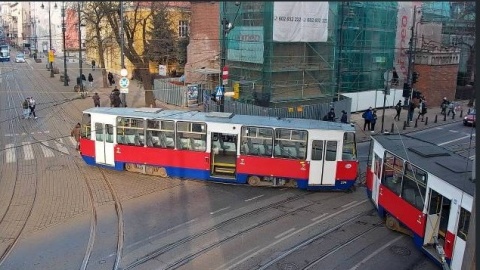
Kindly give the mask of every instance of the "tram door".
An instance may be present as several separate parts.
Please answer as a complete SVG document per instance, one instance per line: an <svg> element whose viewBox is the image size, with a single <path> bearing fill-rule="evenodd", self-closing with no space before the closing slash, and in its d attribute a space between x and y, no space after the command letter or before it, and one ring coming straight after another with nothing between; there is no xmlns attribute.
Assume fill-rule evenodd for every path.
<svg viewBox="0 0 480 270"><path fill-rule="evenodd" d="M309 176L309 185L335 185L336 165L339 142L334 140L311 140L310 144L311 146L311 156Z"/></svg>
<svg viewBox="0 0 480 270"><path fill-rule="evenodd" d="M115 164L114 160L113 125L109 124L99 123L95 123L95 155L96 163L105 165L114 166Z"/></svg>
<svg viewBox="0 0 480 270"><path fill-rule="evenodd" d="M434 244L434 236L438 239L440 244L443 246L445 238L447 231L447 227L450 214L451 204L451 200L443 196L434 190L431 190L429 200L429 208L426 225L425 232L424 245L430 244Z"/></svg>
<svg viewBox="0 0 480 270"><path fill-rule="evenodd" d="M211 132L211 155L210 160L211 176L216 177L220 177L235 178L236 172L237 147L238 143L238 134L231 134L215 132Z"/></svg>

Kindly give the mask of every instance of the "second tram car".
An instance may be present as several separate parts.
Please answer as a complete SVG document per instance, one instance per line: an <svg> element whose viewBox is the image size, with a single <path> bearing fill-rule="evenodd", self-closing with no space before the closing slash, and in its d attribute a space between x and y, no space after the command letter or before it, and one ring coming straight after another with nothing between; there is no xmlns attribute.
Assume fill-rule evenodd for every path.
<svg viewBox="0 0 480 270"><path fill-rule="evenodd" d="M448 264L451 269L461 269L465 250L473 202L474 184L471 179L472 173L472 162L468 159L460 156L439 146L405 135L374 135L372 139L369 160L367 167L367 193L377 209L381 217L385 218L387 227L413 236L414 242L420 249L436 262L444 265Z"/></svg>
<svg viewBox="0 0 480 270"><path fill-rule="evenodd" d="M1 45L0 46L0 62L9 62L10 60L10 49L9 45L3 44Z"/></svg>
<svg viewBox="0 0 480 270"><path fill-rule="evenodd" d="M81 155L87 164L160 176L165 177L169 176L257 186L283 186L309 190L345 190L353 188L358 174L358 163L354 127L348 124L311 120L242 115L235 115L230 113L165 110L154 108L91 108L83 112L82 135L80 142Z"/></svg>

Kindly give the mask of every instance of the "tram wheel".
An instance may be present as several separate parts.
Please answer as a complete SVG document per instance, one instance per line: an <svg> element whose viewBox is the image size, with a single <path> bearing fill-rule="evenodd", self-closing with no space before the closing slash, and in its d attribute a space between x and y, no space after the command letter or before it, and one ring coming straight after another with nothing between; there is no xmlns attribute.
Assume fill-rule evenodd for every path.
<svg viewBox="0 0 480 270"><path fill-rule="evenodd" d="M134 168L133 164L128 163L126 164L125 165L125 169L128 171L135 171L133 170Z"/></svg>
<svg viewBox="0 0 480 270"><path fill-rule="evenodd" d="M249 185L253 186L257 186L259 185L261 180L260 179L258 176L250 176L247 181Z"/></svg>

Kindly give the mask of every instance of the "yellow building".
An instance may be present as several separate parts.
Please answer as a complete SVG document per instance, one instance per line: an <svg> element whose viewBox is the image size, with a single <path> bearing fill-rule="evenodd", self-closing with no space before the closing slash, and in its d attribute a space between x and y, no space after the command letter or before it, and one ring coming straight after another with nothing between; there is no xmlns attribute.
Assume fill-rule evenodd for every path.
<svg viewBox="0 0 480 270"><path fill-rule="evenodd" d="M145 7L140 7L135 14L135 6L125 7L124 12L125 20L134 23L133 19L135 15L137 24L136 31L133 36L135 52L142 57L144 51L143 44L144 40L150 37L144 37L144 28L148 30L151 26L152 22L150 18L146 20L146 28L143 24L144 19L150 14L150 2L124 2L133 5L137 5L144 3ZM105 18L101 23L102 34L104 49L105 68L115 74L119 74L121 69L121 52L120 47L116 40L108 21ZM189 25L190 21L190 2L163 2L168 4L167 8L171 21L172 29L179 39L188 38ZM95 60L98 67L100 64L98 57L98 49L95 42L87 42L86 51L87 61ZM128 77L132 78L135 67L126 56L124 59L125 66L128 71ZM168 72L176 71L183 73L184 65L176 63L167 67ZM87 38L95 35L95 26L91 23L87 23L86 32L87 30ZM151 73L158 74L158 63L149 62L149 69ZM127 42L127 36L125 35L125 42Z"/></svg>

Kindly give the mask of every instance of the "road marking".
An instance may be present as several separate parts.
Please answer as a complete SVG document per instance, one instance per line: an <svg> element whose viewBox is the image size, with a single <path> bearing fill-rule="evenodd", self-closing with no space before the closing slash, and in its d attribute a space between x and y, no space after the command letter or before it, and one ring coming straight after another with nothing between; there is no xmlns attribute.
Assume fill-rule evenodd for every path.
<svg viewBox="0 0 480 270"><path fill-rule="evenodd" d="M24 155L25 160L30 160L34 159L33 149L31 144L29 143L31 142L22 142L23 147Z"/></svg>
<svg viewBox="0 0 480 270"><path fill-rule="evenodd" d="M3 136L9 137L22 136L30 135L41 134L47 134L49 133L48 129L47 131L41 131L28 133L22 132L24 133L8 133Z"/></svg>
<svg viewBox="0 0 480 270"><path fill-rule="evenodd" d="M14 144L7 144L6 147L6 163L11 163L16 161L15 152L15 148Z"/></svg>
<svg viewBox="0 0 480 270"><path fill-rule="evenodd" d="M194 222L198 220L199 219L195 219L191 220L187 222L177 225L171 228L167 229L167 232L171 231L180 227L183 226L187 225Z"/></svg>
<svg viewBox="0 0 480 270"><path fill-rule="evenodd" d="M247 255L247 254L252 252L252 253L260 247L258 246L255 247L245 252L230 260L224 264L215 269L216 270L221 270L226 269L227 266L234 261L240 258L242 258Z"/></svg>
<svg viewBox="0 0 480 270"><path fill-rule="evenodd" d="M375 256L386 248L388 247L395 242L401 239L404 236L398 236L398 237L392 240L384 245L380 248L374 252L372 253L357 264L351 268L350 269L350 270L354 270L358 268L364 263Z"/></svg>
<svg viewBox="0 0 480 270"><path fill-rule="evenodd" d="M262 197L265 195L260 195L249 199L246 199L245 202L251 201Z"/></svg>
<svg viewBox="0 0 480 270"><path fill-rule="evenodd" d="M41 142L40 146L41 146L42 151L45 157L53 157L54 155L53 151L49 148L48 142L44 141L46 142Z"/></svg>
<svg viewBox="0 0 480 270"><path fill-rule="evenodd" d="M462 137L452 140L438 144L438 146L442 146L453 142L468 138L471 136L469 135Z"/></svg>
<svg viewBox="0 0 480 270"><path fill-rule="evenodd" d="M342 206L340 207L344 208L349 206L357 202L356 200L354 201L353 201L349 203Z"/></svg>
<svg viewBox="0 0 480 270"><path fill-rule="evenodd" d="M460 131L454 130L447 130L450 132L454 133L458 133Z"/></svg>
<svg viewBox="0 0 480 270"><path fill-rule="evenodd" d="M231 208L230 206L228 207L222 208L213 212L210 212L211 215L213 215L217 213L228 209Z"/></svg>
<svg viewBox="0 0 480 270"><path fill-rule="evenodd" d="M290 232L295 230L295 228L292 228L274 237L276 239L280 238L289 233L290 233Z"/></svg>
<svg viewBox="0 0 480 270"><path fill-rule="evenodd" d="M311 221L315 221L322 218L329 213L325 213L317 217L311 219Z"/></svg>
<svg viewBox="0 0 480 270"><path fill-rule="evenodd" d="M473 161L475 159L475 155L473 155L468 158Z"/></svg>
<svg viewBox="0 0 480 270"><path fill-rule="evenodd" d="M64 143L62 139L60 139L62 138L58 139L58 143L57 141L54 141L58 150L63 153L65 154L69 154L68 150L64 145Z"/></svg>

